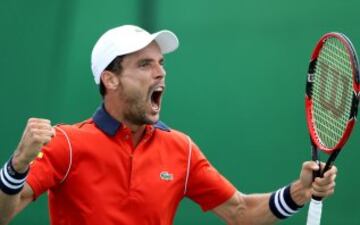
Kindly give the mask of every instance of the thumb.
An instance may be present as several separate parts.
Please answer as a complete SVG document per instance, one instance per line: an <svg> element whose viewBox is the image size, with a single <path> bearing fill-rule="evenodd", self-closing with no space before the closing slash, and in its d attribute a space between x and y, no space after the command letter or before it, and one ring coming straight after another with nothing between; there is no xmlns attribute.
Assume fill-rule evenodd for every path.
<svg viewBox="0 0 360 225"><path fill-rule="evenodd" d="M318 162L312 161L307 161L303 163L303 169L305 170L312 171L316 171L320 169L318 164L316 163Z"/></svg>

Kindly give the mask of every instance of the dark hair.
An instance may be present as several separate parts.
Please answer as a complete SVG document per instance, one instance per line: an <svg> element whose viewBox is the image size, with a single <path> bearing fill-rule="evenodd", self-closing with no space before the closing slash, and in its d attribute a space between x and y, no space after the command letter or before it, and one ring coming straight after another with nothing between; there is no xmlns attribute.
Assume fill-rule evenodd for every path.
<svg viewBox="0 0 360 225"><path fill-rule="evenodd" d="M118 75L120 75L121 71L122 71L122 67L121 63L124 57L125 56L118 56L104 69L106 70L114 73ZM106 93L106 89L105 86L101 80L100 78L99 90L102 97L104 97Z"/></svg>

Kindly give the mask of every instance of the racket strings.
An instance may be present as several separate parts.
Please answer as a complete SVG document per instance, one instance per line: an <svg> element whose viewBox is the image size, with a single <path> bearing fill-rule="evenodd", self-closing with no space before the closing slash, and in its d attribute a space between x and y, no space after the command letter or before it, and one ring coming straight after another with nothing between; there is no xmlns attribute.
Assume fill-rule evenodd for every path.
<svg viewBox="0 0 360 225"><path fill-rule="evenodd" d="M333 68L337 68L342 74L346 74L348 73L352 74L352 69L351 65L347 51L343 45L336 38L337 43L332 43L329 39L325 44L325 48L323 49L324 53L319 56L323 56L326 60L327 64L333 67ZM340 46L337 45L342 45Z"/></svg>
<svg viewBox="0 0 360 225"><path fill-rule="evenodd" d="M329 100L335 101L336 102L326 101L322 101L321 104L322 104L327 108L332 108L334 114L338 116L341 115L344 110L344 108L346 103L347 102L342 100L343 96L349 91L346 90L350 88L351 83L351 79L347 79L339 74L338 72L333 72L334 78L334 80L340 81L345 85L343 85L336 87L341 89L337 91L342 94L340 95L336 95L332 92ZM321 62L318 62L318 66L321 70L326 72L327 68L327 66ZM328 81L328 77L322 76L320 76L319 79L322 84L326 84ZM334 107L334 105L338 105L338 107ZM339 123L338 121L334 121L335 123ZM335 84L331 84L329 85L333 85Z"/></svg>
<svg viewBox="0 0 360 225"><path fill-rule="evenodd" d="M350 115L352 99L352 68L347 50L339 40L335 38L330 38L325 42L323 47L320 52L316 63L314 80L312 92L313 104L313 113L315 129L317 133L319 141L325 146L332 148L337 144L343 135Z"/></svg>

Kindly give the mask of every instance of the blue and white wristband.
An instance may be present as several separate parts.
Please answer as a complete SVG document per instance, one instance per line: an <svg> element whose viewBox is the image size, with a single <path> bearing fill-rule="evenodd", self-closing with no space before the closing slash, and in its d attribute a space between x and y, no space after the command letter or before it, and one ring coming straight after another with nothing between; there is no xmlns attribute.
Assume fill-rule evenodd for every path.
<svg viewBox="0 0 360 225"><path fill-rule="evenodd" d="M29 169L24 173L18 173L13 167L11 161L12 163L12 156L9 161L6 162L4 166L0 169L0 189L5 193L9 195L14 195L20 192L22 189L25 183Z"/></svg>
<svg viewBox="0 0 360 225"><path fill-rule="evenodd" d="M304 206L300 206L297 204L295 202L292 198L290 192L290 185L287 186L282 188L272 193L270 197L269 204L270 209L275 216L280 219L284 219L289 217L298 212L299 209L303 207Z"/></svg>

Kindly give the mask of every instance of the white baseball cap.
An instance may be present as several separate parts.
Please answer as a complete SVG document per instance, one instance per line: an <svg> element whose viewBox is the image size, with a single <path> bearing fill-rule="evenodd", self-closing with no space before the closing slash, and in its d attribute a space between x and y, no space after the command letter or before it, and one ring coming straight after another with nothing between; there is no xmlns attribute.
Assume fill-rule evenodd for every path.
<svg viewBox="0 0 360 225"><path fill-rule="evenodd" d="M92 51L91 60L91 67L96 84L100 84L100 78L101 74L110 63L118 56L129 54L137 51L142 49L148 45L154 40L156 41L159 46L161 51L163 54L171 52L177 49L179 42L177 36L172 32L168 30L162 30L158 32L151 34L143 29L137 26L131 25L124 25L109 30L102 35L98 40L95 45Z"/></svg>

